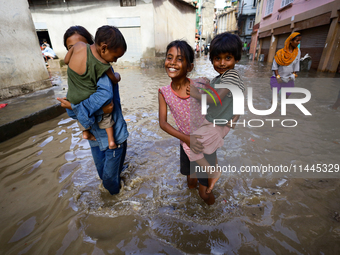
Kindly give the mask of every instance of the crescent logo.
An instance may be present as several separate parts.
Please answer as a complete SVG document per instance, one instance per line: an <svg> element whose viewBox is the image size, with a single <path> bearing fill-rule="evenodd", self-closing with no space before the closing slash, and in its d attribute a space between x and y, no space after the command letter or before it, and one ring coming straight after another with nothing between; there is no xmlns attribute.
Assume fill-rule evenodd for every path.
<svg viewBox="0 0 340 255"><path fill-rule="evenodd" d="M209 85L205 84L204 83L205 87L206 87L212 91L214 92L218 99L221 105L222 105L222 102L220 97L215 89ZM198 87L197 88L202 90L208 94L213 100L215 104L216 107L217 105L217 103L214 97L213 97L212 93L211 93L206 89ZM204 84L202 83L198 82L201 84Z"/></svg>

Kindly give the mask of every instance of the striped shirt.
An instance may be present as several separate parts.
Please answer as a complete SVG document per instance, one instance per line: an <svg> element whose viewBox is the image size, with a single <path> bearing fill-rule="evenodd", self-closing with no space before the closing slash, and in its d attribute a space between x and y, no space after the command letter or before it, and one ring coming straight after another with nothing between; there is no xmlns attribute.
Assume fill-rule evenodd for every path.
<svg viewBox="0 0 340 255"><path fill-rule="evenodd" d="M221 119L230 120L233 116L233 99L232 94L230 91L222 100L222 105L218 102L217 101L217 105L213 104L209 104L209 108L207 109L207 113L206 118L209 122L213 122L215 118L216 119ZM223 74L216 77L211 81L211 85L214 89L216 84L222 84L233 85L237 86L244 92L245 88L244 84L238 72L234 69L230 69L223 73Z"/></svg>

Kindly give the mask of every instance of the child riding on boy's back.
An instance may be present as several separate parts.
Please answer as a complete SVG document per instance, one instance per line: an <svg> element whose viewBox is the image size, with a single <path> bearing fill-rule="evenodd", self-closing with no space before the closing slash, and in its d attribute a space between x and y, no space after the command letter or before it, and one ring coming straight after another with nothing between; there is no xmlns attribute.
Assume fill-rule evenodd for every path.
<svg viewBox="0 0 340 255"><path fill-rule="evenodd" d="M208 84L208 80L203 78L193 79L187 78L187 74L193 69L194 52L190 45L186 42L181 40L172 41L167 47L166 52L165 68L168 75L171 79L171 84L163 87L159 89L159 122L160 126L164 131L180 140L180 172L187 177L188 188L197 188L197 181L199 181L199 195L209 205L213 204L215 200L213 193L207 194L206 191L208 184L207 178L202 178L198 179L190 175L190 162L183 149L184 144L190 145L197 150L201 150L201 144L197 140L198 137L190 136L191 131L199 127L204 119L201 114L200 109L200 102L188 95L188 91L191 85L195 87L202 87L202 84ZM167 121L167 107L168 105L175 120L178 130L171 126ZM212 164L215 162L216 154L207 156L207 160Z"/></svg>
<svg viewBox="0 0 340 255"><path fill-rule="evenodd" d="M97 29L95 37L95 43L91 45L80 42L76 43L69 51L66 56L64 61L68 66L67 75L68 73L68 88L67 99L73 104L77 104L86 99L96 91L96 84L99 78L105 73L106 73L114 84L120 82L120 75L113 72L111 67L110 62L116 62L118 58L124 55L127 48L124 37L118 29L112 26L103 26ZM108 137L110 150L116 147L113 134L113 122L111 114L104 114L101 121L98 123L100 128L106 130ZM85 130L82 135L86 139L95 139L89 131Z"/></svg>
<svg viewBox="0 0 340 255"><path fill-rule="evenodd" d="M213 98L207 96L207 102L209 105L205 119L200 128L196 130L193 134L203 137L198 141L202 142L204 148L202 152L199 153L185 143L183 147L191 162L194 161L204 169L208 169L211 165L206 159L204 154L209 154L213 153L224 144L224 138L228 133L231 127L233 128L229 122L231 119L233 124L238 121L239 116L233 116L233 98L229 89L225 88L217 89L218 98L215 94ZM236 63L241 59L242 47L242 43L239 37L236 35L228 33L223 33L216 36L212 41L210 47L210 59L214 68L219 74L211 81L210 86L214 89L216 84L223 84L236 86L244 91L244 84L239 74L234 68ZM208 179L209 183L207 193L210 193L221 174L221 172L217 172L213 174L209 172ZM201 99L201 95L195 87L191 85L190 94L191 96L199 100ZM228 123L223 125L213 124L215 119L219 119L228 120Z"/></svg>

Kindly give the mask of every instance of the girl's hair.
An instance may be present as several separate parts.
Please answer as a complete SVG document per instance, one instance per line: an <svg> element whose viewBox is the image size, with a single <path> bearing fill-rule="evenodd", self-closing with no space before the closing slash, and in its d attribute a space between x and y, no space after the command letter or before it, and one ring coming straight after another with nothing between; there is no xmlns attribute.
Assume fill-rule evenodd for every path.
<svg viewBox="0 0 340 255"><path fill-rule="evenodd" d="M64 45L68 51L68 49L66 43L67 39L73 35L76 34L78 34L84 37L88 43L88 44L92 44L94 43L92 35L83 27L81 26L76 25L78 26L72 26L68 29L67 30L64 35Z"/></svg>
<svg viewBox="0 0 340 255"><path fill-rule="evenodd" d="M103 43L107 44L109 50L112 49L116 49L120 48L124 50L125 51L127 50L127 46L124 38L122 34L119 30L119 29L113 26L105 25L99 28L98 27L95 37L95 44L97 45L101 45L99 44Z"/></svg>
<svg viewBox="0 0 340 255"><path fill-rule="evenodd" d="M300 34L291 39L291 41L293 41L297 38L303 36Z"/></svg>
<svg viewBox="0 0 340 255"><path fill-rule="evenodd" d="M237 61L241 59L242 49L242 42L239 36L225 32L225 33L218 34L211 42L210 47L210 61L213 62L214 57L215 57L222 53L228 53L232 55L235 59Z"/></svg>
<svg viewBox="0 0 340 255"><path fill-rule="evenodd" d="M175 40L168 44L167 48L166 49L166 56L171 47L175 47L180 50L181 54L184 55L185 58L187 62L187 68L190 68L191 65L194 61L194 51L193 49L186 41L182 40Z"/></svg>

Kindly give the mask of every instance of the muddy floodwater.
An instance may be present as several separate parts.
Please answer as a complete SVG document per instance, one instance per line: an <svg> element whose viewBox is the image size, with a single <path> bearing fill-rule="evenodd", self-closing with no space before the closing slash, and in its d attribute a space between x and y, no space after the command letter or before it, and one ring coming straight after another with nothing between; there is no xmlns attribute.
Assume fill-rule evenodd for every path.
<svg viewBox="0 0 340 255"><path fill-rule="evenodd" d="M287 105L287 115L282 115L280 100L277 110L268 116L253 115L245 102L245 115L239 120L244 122L226 136L224 146L216 153L220 164L234 166L239 169L243 166L286 166L297 170L295 175L291 173L281 174L223 173L214 190L216 202L213 206L208 206L199 198L197 190L189 190L186 185L186 178L179 173L179 141L160 129L158 123L158 88L168 84L170 80L163 69L116 69L121 75L120 89L123 113L128 125L129 132L126 168L123 174L125 185L120 194L112 196L101 187L88 143L84 138L76 122L64 114L57 118L36 126L14 138L0 144L0 187L1 191L0 254L158 254L340 254L340 174L339 170L340 156L340 110L334 111L329 108L336 100L340 88L339 76L314 72L300 73L295 85L311 92L311 99L303 106L313 115L306 115L294 105ZM253 104L256 109L269 109L271 105L271 91L269 85L270 65L243 60L235 67L242 75L245 85L253 88ZM202 57L198 59L191 77L204 76L212 79L216 74L208 60ZM52 77L60 88L66 87L66 72L52 73ZM305 95L293 94L290 98L301 98ZM311 171L321 166L324 171ZM265 121L272 118L279 121Z"/></svg>

